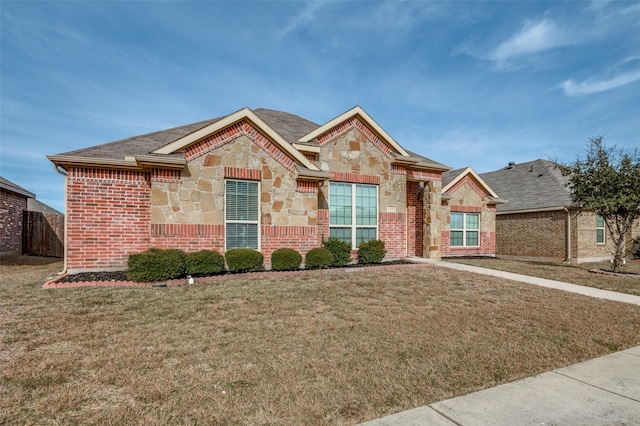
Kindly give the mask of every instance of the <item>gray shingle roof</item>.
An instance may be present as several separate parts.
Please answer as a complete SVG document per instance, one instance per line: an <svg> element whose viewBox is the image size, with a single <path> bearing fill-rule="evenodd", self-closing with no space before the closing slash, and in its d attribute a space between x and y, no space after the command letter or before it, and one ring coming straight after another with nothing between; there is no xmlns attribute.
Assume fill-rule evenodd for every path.
<svg viewBox="0 0 640 426"><path fill-rule="evenodd" d="M465 168L461 168L444 172L442 175L442 185L443 189L445 187L457 178L461 173L467 169L467 167L463 167Z"/></svg>
<svg viewBox="0 0 640 426"><path fill-rule="evenodd" d="M59 155L77 156L82 157L117 159L122 160L127 156L146 155L159 148L167 144L187 135L218 121L223 117L216 118L169 129L132 137L104 144L67 152Z"/></svg>
<svg viewBox="0 0 640 426"><path fill-rule="evenodd" d="M261 108L252 111L256 114L278 133L289 143L293 143L297 141L305 135L321 126L317 124L296 115L284 112Z"/></svg>
<svg viewBox="0 0 640 426"><path fill-rule="evenodd" d="M201 129L226 117L218 117L212 119L137 136L99 145L58 154L62 156L90 158L110 160L125 160L125 157L142 156L155 156L166 157L166 155L150 154L154 151L166 145ZM264 121L289 143L294 143L320 126L313 122L293 114L269 109L260 108L252 111ZM447 166L415 153L409 151L410 155L419 161L416 165L447 169ZM183 153L173 153L170 157L184 158ZM310 143L310 145L318 145L316 143Z"/></svg>
<svg viewBox="0 0 640 426"><path fill-rule="evenodd" d="M0 188L22 195L29 198L35 198L35 194L27 190L12 182L7 179L0 176Z"/></svg>
<svg viewBox="0 0 640 426"><path fill-rule="evenodd" d="M529 210L555 209L570 206L572 203L570 190L564 185L569 181L567 177L563 176L556 163L540 159L534 161L506 167L496 171L485 173L478 175L502 198L508 200L508 204L498 205L496 210L501 213Z"/></svg>

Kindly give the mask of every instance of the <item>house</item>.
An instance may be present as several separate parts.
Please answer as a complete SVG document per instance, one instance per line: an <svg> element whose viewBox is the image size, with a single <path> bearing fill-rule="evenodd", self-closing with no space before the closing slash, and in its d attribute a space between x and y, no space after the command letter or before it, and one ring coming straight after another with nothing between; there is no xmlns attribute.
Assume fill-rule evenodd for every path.
<svg viewBox="0 0 640 426"><path fill-rule="evenodd" d="M584 262L610 259L613 247L601 217L593 213L586 212L579 214L572 206L571 192L567 185L569 177L563 176L557 164L546 160L540 159L520 164L510 163L504 168L492 172L480 174L481 178L503 197L510 201L506 204L497 205L496 214L496 254L501 257L514 257L541 260Z"/></svg>
<svg viewBox="0 0 640 426"><path fill-rule="evenodd" d="M56 257L63 257L64 253L63 241L64 237L64 214L37 200L35 194L0 176L0 255L10 255L23 254Z"/></svg>
<svg viewBox="0 0 640 426"><path fill-rule="evenodd" d="M350 243L354 253L360 243L372 239L384 240L390 258L413 256L440 258L442 248L442 176L450 167L406 150L360 107L354 108L321 125L292 114L266 109L242 109L226 116L48 157L65 177L67 200L66 267L68 272L124 269L129 254L153 247L169 247L192 251L214 249L222 252L235 247L248 247L261 251L268 263L273 250L284 247L293 248L304 254L312 248L320 246L322 239L332 236Z"/></svg>
<svg viewBox="0 0 640 426"><path fill-rule="evenodd" d="M23 217L24 213L28 208L28 199L35 199L35 194L0 176L0 255L7 255L22 254L23 224Z"/></svg>
<svg viewBox="0 0 640 426"><path fill-rule="evenodd" d="M496 207L505 203L471 167L466 168L448 171L443 173L442 190L442 216L444 220L441 226L442 257L458 256L496 256Z"/></svg>

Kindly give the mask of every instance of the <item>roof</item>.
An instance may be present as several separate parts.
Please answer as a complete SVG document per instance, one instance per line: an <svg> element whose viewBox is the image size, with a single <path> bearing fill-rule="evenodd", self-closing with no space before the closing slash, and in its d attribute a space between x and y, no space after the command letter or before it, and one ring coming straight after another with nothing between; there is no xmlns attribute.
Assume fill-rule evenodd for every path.
<svg viewBox="0 0 640 426"><path fill-rule="evenodd" d="M12 182L7 179L0 176L0 188L1 188L26 197L29 198L35 198L35 194L27 190Z"/></svg>
<svg viewBox="0 0 640 426"><path fill-rule="evenodd" d="M556 163L545 160L540 159L520 164L511 163L505 168L491 172L480 174L481 178L503 198L508 199L510 203L497 206L497 213L508 213L530 211L559 210L572 205L571 192L566 185L569 181L568 177L563 176L559 167Z"/></svg>
<svg viewBox="0 0 640 426"><path fill-rule="evenodd" d="M331 128L337 120L357 115L362 119L397 152L396 161L408 163L412 166L443 171L451 169L445 165L414 153L407 152L395 141L359 107L355 107L323 125L319 125L311 121L290 113L262 108L252 110L245 108L228 115L168 129L55 155L46 156L57 165L73 164L102 165L125 168L139 168L143 165L160 164L168 168L181 169L185 165L184 148L193 143L242 119L247 119L253 122L297 162L298 169L311 175L317 174L318 168L302 154L307 151L316 152L319 147L315 135Z"/></svg>

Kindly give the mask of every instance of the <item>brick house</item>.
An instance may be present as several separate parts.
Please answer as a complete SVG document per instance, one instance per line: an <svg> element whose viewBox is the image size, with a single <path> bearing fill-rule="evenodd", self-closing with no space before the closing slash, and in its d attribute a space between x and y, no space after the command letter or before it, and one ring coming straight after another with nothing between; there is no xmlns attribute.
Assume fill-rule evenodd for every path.
<svg viewBox="0 0 640 426"><path fill-rule="evenodd" d="M442 204L442 216L444 220L441 226L442 257L458 256L496 256L496 207L507 202L500 198L472 168L467 168L448 171L443 173Z"/></svg>
<svg viewBox="0 0 640 426"><path fill-rule="evenodd" d="M128 254L152 247L174 247L189 251L212 249L222 252L234 247L249 247L262 251L268 264L272 250L284 247L294 248L304 255L309 249L320 246L323 237L334 236L350 243L355 253L360 242L375 238L384 240L390 257L422 256L436 259L441 256L442 175L449 167L406 150L398 143L360 107L356 107L321 125L288 113L264 109L243 109L226 116L48 157L66 177L66 267L69 273L93 270L117 270L125 267Z"/></svg>
<svg viewBox="0 0 640 426"><path fill-rule="evenodd" d="M23 224L23 218L24 212L28 210L28 199L35 199L35 194L0 176L0 255L22 254Z"/></svg>
<svg viewBox="0 0 640 426"><path fill-rule="evenodd" d="M503 197L509 200L508 204L498 205L496 212L496 254L501 257L529 258L539 260L586 262L610 259L613 246L601 218L593 213L586 212L579 214L573 209L570 190L567 186L568 178L563 175L555 163L540 159L520 164L510 163L506 168L479 175L486 182Z"/></svg>

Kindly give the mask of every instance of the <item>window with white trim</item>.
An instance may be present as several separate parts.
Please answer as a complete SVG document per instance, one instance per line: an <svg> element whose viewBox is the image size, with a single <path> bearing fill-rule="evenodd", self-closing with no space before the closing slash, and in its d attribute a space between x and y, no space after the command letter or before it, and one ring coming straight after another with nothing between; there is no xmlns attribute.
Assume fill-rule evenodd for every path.
<svg viewBox="0 0 640 426"><path fill-rule="evenodd" d="M605 224L603 218L597 214L596 219L596 243L599 244L604 244L605 242Z"/></svg>
<svg viewBox="0 0 640 426"><path fill-rule="evenodd" d="M259 251L259 183L254 181L232 180L225 180L225 245L227 250L234 248L251 248Z"/></svg>
<svg viewBox="0 0 640 426"><path fill-rule="evenodd" d="M479 225L480 215L476 213L450 213L450 247L479 247Z"/></svg>
<svg viewBox="0 0 640 426"><path fill-rule="evenodd" d="M377 238L378 224L377 220L378 210L378 187L374 185L343 183L330 182L329 195L330 237L334 237L349 243L353 249L358 248L360 244Z"/></svg>

